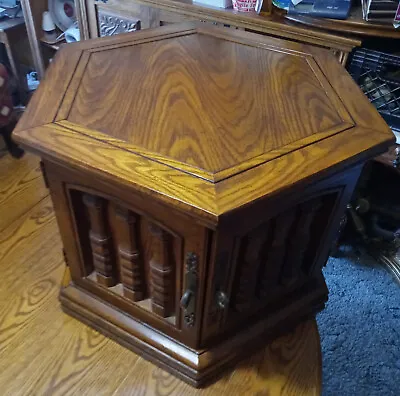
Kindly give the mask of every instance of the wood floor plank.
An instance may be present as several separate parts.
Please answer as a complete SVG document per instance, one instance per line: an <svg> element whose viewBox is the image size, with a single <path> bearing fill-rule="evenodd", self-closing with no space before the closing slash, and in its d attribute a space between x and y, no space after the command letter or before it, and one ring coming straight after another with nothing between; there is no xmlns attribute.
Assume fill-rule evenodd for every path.
<svg viewBox="0 0 400 396"><path fill-rule="evenodd" d="M53 270L55 262L60 265L62 247L52 207L50 197L46 197L36 205L33 210L27 212L16 220L8 227L0 233L0 268L2 280L0 283L0 296L20 286L29 284L29 280L35 280L39 275ZM38 261L40 261L40 269L38 272L32 271L39 266Z"/></svg>
<svg viewBox="0 0 400 396"><path fill-rule="evenodd" d="M22 330L29 326L30 322L37 318L44 321L44 315L57 299L60 279L64 268L64 264L61 252L61 244L50 200L48 196L40 202L0 233L0 270L2 281L0 285L0 300L2 304L0 311L0 357L16 347L12 340L18 339L17 344L22 340L28 344L31 340L28 336L26 340L22 339Z"/></svg>
<svg viewBox="0 0 400 396"><path fill-rule="evenodd" d="M8 227L0 233L0 269L4 281L0 293L1 308L0 313L0 387L5 394L15 395L46 394L78 394L81 389L94 395L113 393L140 357L120 346L62 312L58 300L59 289L65 266L62 255L60 239L50 199L46 197Z"/></svg>
<svg viewBox="0 0 400 396"><path fill-rule="evenodd" d="M23 371L17 371L12 368L3 372L2 377L9 378L17 377L5 385L10 394L67 395L87 394L92 395L111 395L123 380L131 368L139 357L123 348L91 329L72 319L68 318L62 323L60 317L55 320L63 326L56 335L51 334L51 338L47 340L45 349L38 350L36 355L31 360L26 360Z"/></svg>
<svg viewBox="0 0 400 396"><path fill-rule="evenodd" d="M31 154L27 153L19 160L7 155L1 158L0 163L0 208L2 208L0 215L0 231L4 229L15 220L47 195L48 191L45 186L42 177L39 164L39 158Z"/></svg>
<svg viewBox="0 0 400 396"><path fill-rule="evenodd" d="M125 381L118 388L114 395L148 396L154 395L195 396L199 395L206 396L231 395L287 395L304 396L319 395L321 390L316 384L320 383L321 379L319 347L320 342L314 319L298 325L294 331L287 335L277 339L258 353L248 358L236 365L235 369L229 372L215 383L204 389L195 389L161 369L142 359L137 364L126 377Z"/></svg>

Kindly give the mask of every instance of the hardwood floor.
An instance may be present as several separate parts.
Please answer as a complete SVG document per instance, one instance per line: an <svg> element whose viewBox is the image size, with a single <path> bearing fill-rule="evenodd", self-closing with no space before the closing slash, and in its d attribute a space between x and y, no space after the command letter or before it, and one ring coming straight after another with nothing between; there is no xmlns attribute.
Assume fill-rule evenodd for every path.
<svg viewBox="0 0 400 396"><path fill-rule="evenodd" d="M237 365L235 369L227 372L223 378L203 390L196 390L133 353L65 314L61 311L58 300L58 293L64 270L62 247L50 198L41 178L38 158L27 153L20 161L7 156L0 158L0 372L0 387L2 395L195 395L319 395L321 390L321 357L319 336L315 320L310 320L300 325L291 333L276 340L266 348Z"/></svg>
<svg viewBox="0 0 400 396"><path fill-rule="evenodd" d="M20 162L9 155L5 155L0 160L0 208L2 209L0 219L0 231L10 224L33 206L48 194L43 182L37 157L30 155L26 155Z"/></svg>

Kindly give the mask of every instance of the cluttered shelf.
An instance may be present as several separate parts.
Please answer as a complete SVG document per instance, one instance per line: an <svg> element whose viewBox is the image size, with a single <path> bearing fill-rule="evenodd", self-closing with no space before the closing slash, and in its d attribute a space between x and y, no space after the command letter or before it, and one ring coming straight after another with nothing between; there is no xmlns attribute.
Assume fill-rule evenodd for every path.
<svg viewBox="0 0 400 396"><path fill-rule="evenodd" d="M58 51L61 47L61 46L65 44L67 42L64 40L59 42L53 43L49 42L45 37L41 37L40 40L41 44L48 48L53 49L51 50Z"/></svg>
<svg viewBox="0 0 400 396"><path fill-rule="evenodd" d="M363 0L363 5L359 2L354 5L346 11L346 8L340 9L342 5L350 5L350 1L334 0L330 2L315 0L304 0L299 3L295 1L296 7L291 0L276 0L273 4L279 7L274 7L274 13L290 21L316 28L342 34L400 39L400 29L396 29L393 25L393 21L398 3L393 0ZM330 12L334 13L333 9L337 8L337 18L329 18L323 13L329 5ZM318 18L316 15L323 16ZM385 16L381 19L382 14Z"/></svg>
<svg viewBox="0 0 400 396"><path fill-rule="evenodd" d="M316 18L304 15L288 14L284 11L280 10L278 12L286 18L294 22L295 22L311 26L317 28L347 34L391 38L400 38L400 30L393 27L393 25L377 22L373 22L367 21L362 18L362 10L360 6L351 8L349 18L344 20L325 18Z"/></svg>
<svg viewBox="0 0 400 396"><path fill-rule="evenodd" d="M39 40L42 45L53 50L58 51L61 46L67 42L77 41L77 38L79 38L79 30L78 33L75 32L76 28L74 24L74 20L70 20L70 25L66 24L59 23L56 25L50 12L48 11L43 13L43 17L42 24L43 34ZM73 38L71 35L72 31L76 34Z"/></svg>

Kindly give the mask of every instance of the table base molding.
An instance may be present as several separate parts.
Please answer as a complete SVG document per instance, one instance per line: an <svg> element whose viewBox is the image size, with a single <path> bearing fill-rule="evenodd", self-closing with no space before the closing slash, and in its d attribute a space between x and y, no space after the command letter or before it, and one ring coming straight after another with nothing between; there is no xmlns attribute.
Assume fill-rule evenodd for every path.
<svg viewBox="0 0 400 396"><path fill-rule="evenodd" d="M292 329L288 323L293 323L293 327L301 319L314 314L324 308L328 292L324 279L320 276L298 291L298 300L291 298L289 304L277 307L273 313L249 327L247 331L230 337L225 337L224 341L216 343L212 348L200 350L190 349L126 314L104 303L91 294L72 283L62 288L60 295L60 300L63 311L88 325L122 345L195 387L201 387L217 379L224 371L245 356L263 347L276 335ZM70 279L69 271L67 267L64 279Z"/></svg>

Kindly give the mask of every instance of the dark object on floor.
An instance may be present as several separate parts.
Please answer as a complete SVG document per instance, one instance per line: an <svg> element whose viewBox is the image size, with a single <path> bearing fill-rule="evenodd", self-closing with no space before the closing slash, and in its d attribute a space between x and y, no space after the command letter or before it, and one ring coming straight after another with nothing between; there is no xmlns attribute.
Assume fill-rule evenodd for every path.
<svg viewBox="0 0 400 396"><path fill-rule="evenodd" d="M347 226L342 241L346 241L359 249L364 249L391 273L400 284L400 206L399 202L400 190L400 175L397 168L385 165L381 160L369 163L364 169L356 190L347 211Z"/></svg>
<svg viewBox="0 0 400 396"><path fill-rule="evenodd" d="M26 104L27 100L26 85L22 76L21 63L20 65L18 54L20 52L19 48L24 48L26 41L26 31L25 22L23 17L16 18L8 18L0 20L0 55L1 63L6 67L9 72L9 77L12 78L8 82L10 92L12 92L15 105L21 104Z"/></svg>
<svg viewBox="0 0 400 396"><path fill-rule="evenodd" d="M317 316L321 339L323 362L323 396L364 396L399 395L400 361L400 288L388 273L366 254L359 258L347 247L341 248L342 258L331 258L323 270L330 293L326 309Z"/></svg>
<svg viewBox="0 0 400 396"><path fill-rule="evenodd" d="M13 127L16 123L11 127L8 125L4 127L0 127L0 134L3 138L6 145L6 147L10 154L15 158L21 158L24 154L24 150L19 147L13 140L11 136Z"/></svg>
<svg viewBox="0 0 400 396"><path fill-rule="evenodd" d="M8 88L8 82L9 78L8 74L4 65L0 64L0 134L3 138L7 148L11 155L16 158L21 158L24 152L12 139L11 135L14 127L16 123L16 115L13 110L12 98Z"/></svg>

